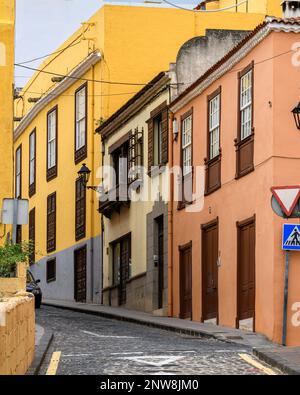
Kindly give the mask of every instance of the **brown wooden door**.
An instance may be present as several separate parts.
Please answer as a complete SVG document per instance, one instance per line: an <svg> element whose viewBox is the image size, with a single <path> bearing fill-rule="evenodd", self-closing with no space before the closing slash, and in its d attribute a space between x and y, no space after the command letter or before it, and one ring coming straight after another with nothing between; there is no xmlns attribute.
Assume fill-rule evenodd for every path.
<svg viewBox="0 0 300 395"><path fill-rule="evenodd" d="M164 278L164 250L163 246L164 242L163 221L163 217L159 219L158 224L158 309L161 309L163 306L163 298Z"/></svg>
<svg viewBox="0 0 300 395"><path fill-rule="evenodd" d="M218 318L218 225L217 221L209 225L202 227L202 320L205 320L214 318Z"/></svg>
<svg viewBox="0 0 300 395"><path fill-rule="evenodd" d="M180 248L180 318L186 319L187 318L192 318L192 244L187 245L187 246Z"/></svg>
<svg viewBox="0 0 300 395"><path fill-rule="evenodd" d="M119 294L119 305L123 305L126 304L126 284L129 277L129 269L131 254L131 238L129 237L125 237L120 243L120 273Z"/></svg>
<svg viewBox="0 0 300 395"><path fill-rule="evenodd" d="M255 317L255 222L253 218L244 222L238 224L238 304L238 320L241 320Z"/></svg>
<svg viewBox="0 0 300 395"><path fill-rule="evenodd" d="M74 252L74 297L76 302L86 302L86 246L75 251Z"/></svg>

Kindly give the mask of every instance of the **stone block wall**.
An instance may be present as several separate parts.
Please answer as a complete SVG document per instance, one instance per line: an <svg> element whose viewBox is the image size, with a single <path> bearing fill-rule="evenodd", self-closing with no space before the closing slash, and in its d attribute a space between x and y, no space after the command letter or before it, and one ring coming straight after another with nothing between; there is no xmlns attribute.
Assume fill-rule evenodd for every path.
<svg viewBox="0 0 300 395"><path fill-rule="evenodd" d="M30 296L17 296L12 298L0 299L0 375L24 375L33 361L35 346L35 319L34 298Z"/></svg>

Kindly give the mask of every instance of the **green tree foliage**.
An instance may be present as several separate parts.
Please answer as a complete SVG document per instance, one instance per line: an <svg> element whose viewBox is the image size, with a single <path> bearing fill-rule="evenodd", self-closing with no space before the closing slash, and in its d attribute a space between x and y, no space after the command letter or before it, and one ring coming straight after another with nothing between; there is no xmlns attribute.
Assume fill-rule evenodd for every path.
<svg viewBox="0 0 300 395"><path fill-rule="evenodd" d="M0 277L4 277L6 278L15 276L16 268L16 263L22 263L27 262L29 258L33 252L33 242L24 242L17 244L7 243L0 247Z"/></svg>

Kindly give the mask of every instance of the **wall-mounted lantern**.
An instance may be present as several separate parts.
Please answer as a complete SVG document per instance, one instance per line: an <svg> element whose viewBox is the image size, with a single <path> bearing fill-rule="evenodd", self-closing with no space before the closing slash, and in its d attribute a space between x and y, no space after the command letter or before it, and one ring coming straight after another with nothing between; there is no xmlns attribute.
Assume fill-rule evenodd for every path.
<svg viewBox="0 0 300 395"><path fill-rule="evenodd" d="M87 185L89 181L91 173L91 171L87 166L85 163L83 163L81 169L77 172L78 176L82 184L86 189L90 189L95 191L98 192L100 191L100 187L98 186L89 186Z"/></svg>

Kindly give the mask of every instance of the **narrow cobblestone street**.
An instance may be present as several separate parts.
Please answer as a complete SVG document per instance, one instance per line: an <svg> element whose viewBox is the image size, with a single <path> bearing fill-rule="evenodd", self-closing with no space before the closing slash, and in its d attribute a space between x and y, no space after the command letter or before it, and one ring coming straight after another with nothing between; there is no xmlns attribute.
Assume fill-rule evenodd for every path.
<svg viewBox="0 0 300 395"><path fill-rule="evenodd" d="M253 358L250 350L237 345L221 342L211 339L191 337L162 330L138 325L65 310L42 306L37 313L37 324L54 331L54 339L39 374L46 374L53 352L61 352L57 375L130 375L140 374L153 375L197 375L201 374L220 375L260 375L266 372L246 362L242 357L249 356Z"/></svg>

